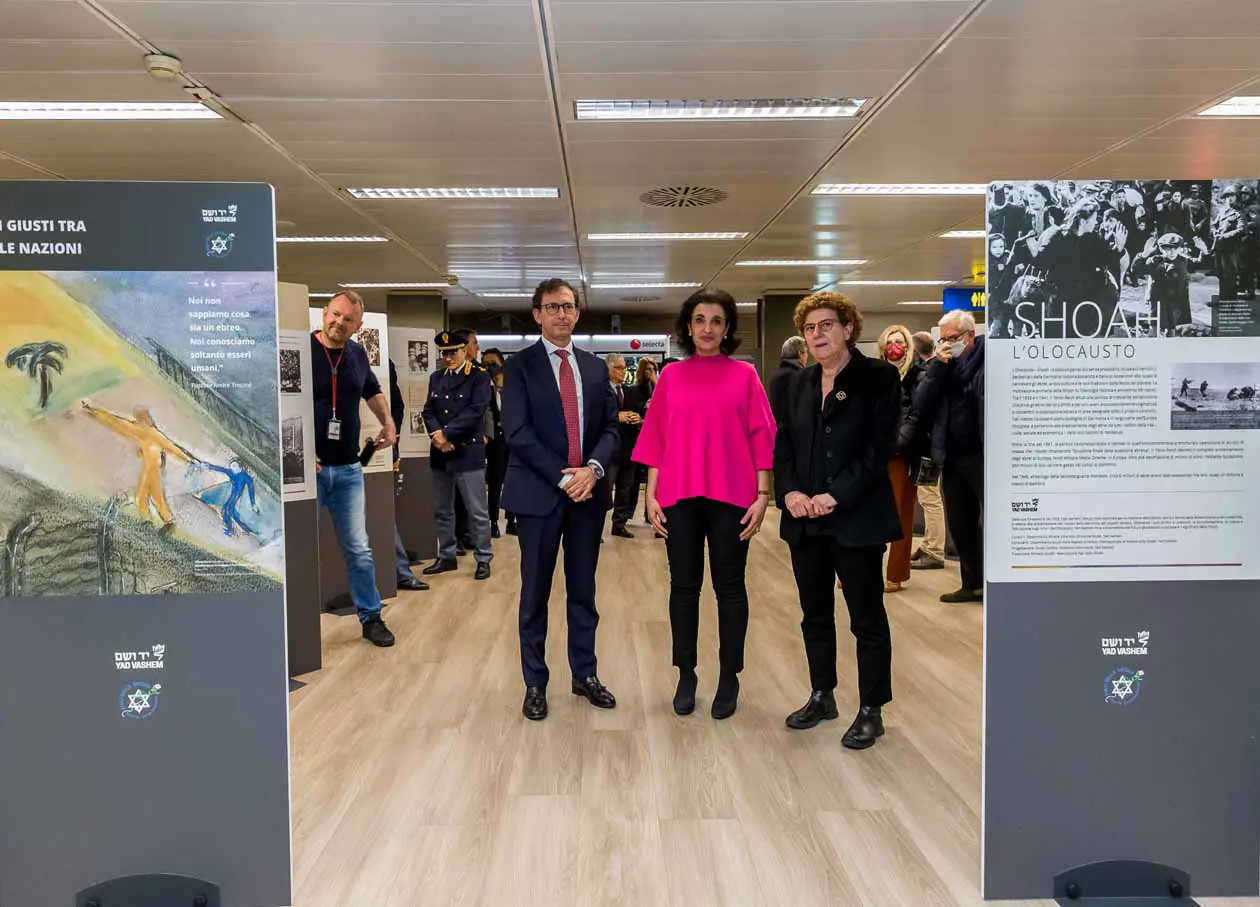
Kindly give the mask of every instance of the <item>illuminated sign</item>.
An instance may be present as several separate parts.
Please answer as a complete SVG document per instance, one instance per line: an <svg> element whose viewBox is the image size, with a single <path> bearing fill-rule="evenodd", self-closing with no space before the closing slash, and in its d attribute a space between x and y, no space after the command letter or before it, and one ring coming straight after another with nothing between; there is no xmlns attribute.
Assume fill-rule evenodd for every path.
<svg viewBox="0 0 1260 907"><path fill-rule="evenodd" d="M958 310L967 311L974 313L984 313L986 306L986 294L984 289L979 287L950 287L943 290L943 312Z"/></svg>

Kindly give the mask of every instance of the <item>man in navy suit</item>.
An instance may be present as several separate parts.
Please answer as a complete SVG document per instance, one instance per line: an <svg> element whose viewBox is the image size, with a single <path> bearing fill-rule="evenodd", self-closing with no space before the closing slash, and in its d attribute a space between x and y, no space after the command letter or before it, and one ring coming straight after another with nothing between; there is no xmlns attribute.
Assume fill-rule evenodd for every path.
<svg viewBox="0 0 1260 907"><path fill-rule="evenodd" d="M593 354L573 348L572 333L580 316L573 286L556 277L540 283L533 295L533 314L542 331L541 341L506 360L502 393L502 427L511 456L501 496L502 506L516 516L521 556L522 585L519 618L522 664L526 690L522 714L534 721L547 717L546 691L549 675L545 659L549 599L556 562L562 540L567 597L568 651L573 693L606 710L616 707L614 695L598 680L595 644L597 623L595 576L605 517L613 505L604 470L615 458L620 440L616 402L605 365Z"/></svg>

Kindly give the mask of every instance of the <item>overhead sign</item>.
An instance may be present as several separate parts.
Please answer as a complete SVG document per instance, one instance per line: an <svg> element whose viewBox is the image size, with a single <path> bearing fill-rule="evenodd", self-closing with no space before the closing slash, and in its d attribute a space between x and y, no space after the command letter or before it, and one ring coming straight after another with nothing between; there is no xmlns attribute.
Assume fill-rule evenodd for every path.
<svg viewBox="0 0 1260 907"><path fill-rule="evenodd" d="M984 287L948 287L943 292L943 311L947 312L959 310L975 313L984 313L986 305L986 295Z"/></svg>

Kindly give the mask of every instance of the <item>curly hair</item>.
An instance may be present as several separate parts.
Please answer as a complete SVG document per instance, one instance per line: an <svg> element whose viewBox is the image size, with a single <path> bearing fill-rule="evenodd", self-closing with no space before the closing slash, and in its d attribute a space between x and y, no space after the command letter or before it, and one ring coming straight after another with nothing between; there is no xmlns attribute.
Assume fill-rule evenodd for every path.
<svg viewBox="0 0 1260 907"><path fill-rule="evenodd" d="M827 309L836 312L838 322L843 326L852 325L852 332L847 344L851 348L856 347L861 335L863 320L861 313L855 304L845 295L837 292L823 291L808 296L797 305L794 314L794 323L798 333L804 334L804 323L807 316L816 310Z"/></svg>
<svg viewBox="0 0 1260 907"><path fill-rule="evenodd" d="M725 291L715 288L697 291L684 302L676 320L675 329L677 343L689 357L696 354L696 349L690 333L690 323L695 310L701 304L717 305L722 307L727 327L726 333L720 344L720 353L730 355L740 346L740 338L736 336L738 329L738 314L737 305L733 297Z"/></svg>

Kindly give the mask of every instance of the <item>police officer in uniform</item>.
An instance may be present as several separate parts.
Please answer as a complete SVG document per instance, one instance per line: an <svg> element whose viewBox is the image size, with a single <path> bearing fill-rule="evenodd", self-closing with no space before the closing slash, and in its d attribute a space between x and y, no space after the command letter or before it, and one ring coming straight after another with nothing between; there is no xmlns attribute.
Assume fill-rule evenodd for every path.
<svg viewBox="0 0 1260 907"><path fill-rule="evenodd" d="M458 570L455 510L457 492L468 509L476 566L475 580L490 578L491 541L486 480L486 456L484 425L492 391L488 371L466 358L467 336L462 332L443 331L435 337L435 346L441 355L443 367L431 377L429 397L423 410L423 418L431 440L430 462L433 480L435 517L439 542L438 559L422 572L428 576Z"/></svg>

